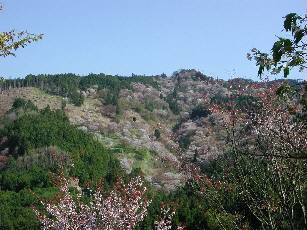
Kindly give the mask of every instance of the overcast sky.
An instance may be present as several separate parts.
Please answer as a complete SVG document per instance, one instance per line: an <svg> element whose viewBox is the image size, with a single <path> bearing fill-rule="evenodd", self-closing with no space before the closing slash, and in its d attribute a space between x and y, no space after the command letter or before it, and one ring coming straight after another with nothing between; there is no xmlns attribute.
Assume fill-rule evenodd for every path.
<svg viewBox="0 0 307 230"><path fill-rule="evenodd" d="M65 73L69 72L78 74L101 73L126 75L137 74L159 74L163 72L169 75L176 70L186 68L195 68L206 74L226 79L234 74L238 76L257 79L257 69L254 64L246 59L246 54L251 48L255 47L268 52L277 36L281 34L283 21L282 17L291 12L307 13L307 0L107 0L22 0L0 0L4 4L4 9L0 14L0 31L6 31L11 29L24 30L34 33L44 33L44 39L37 43L17 52L17 57L1 58L0 63L0 76L22 77L28 74L49 73Z"/></svg>

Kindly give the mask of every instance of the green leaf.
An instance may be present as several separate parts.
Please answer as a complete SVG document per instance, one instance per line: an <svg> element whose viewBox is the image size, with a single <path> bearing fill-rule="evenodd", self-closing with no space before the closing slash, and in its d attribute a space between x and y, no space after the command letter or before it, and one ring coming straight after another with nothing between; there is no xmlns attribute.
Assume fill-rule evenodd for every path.
<svg viewBox="0 0 307 230"><path fill-rule="evenodd" d="M296 23L298 16L296 13L291 13L285 16L284 27L286 31L291 31L293 27L293 25L296 25Z"/></svg>
<svg viewBox="0 0 307 230"><path fill-rule="evenodd" d="M287 77L289 74L289 67L285 67L284 70L284 78L288 78Z"/></svg>
<svg viewBox="0 0 307 230"><path fill-rule="evenodd" d="M292 57L294 58L290 61L289 66L297 66L303 63L304 63L304 59L303 59L300 57Z"/></svg>
<svg viewBox="0 0 307 230"><path fill-rule="evenodd" d="M298 30L295 34L294 36L295 40L296 45L297 44L301 41L305 34L304 35L304 30L300 29L302 30Z"/></svg>
<svg viewBox="0 0 307 230"><path fill-rule="evenodd" d="M260 65L258 71L258 76L261 76L264 70L264 66L262 65Z"/></svg>
<svg viewBox="0 0 307 230"><path fill-rule="evenodd" d="M283 54L282 50L280 49L283 47L283 43L281 39L280 41L275 42L272 49L273 55L273 59L275 63L279 62L280 61Z"/></svg>
<svg viewBox="0 0 307 230"><path fill-rule="evenodd" d="M282 39L284 49L286 50L284 51L290 52L291 52L291 51L293 47L292 48L293 44L292 41L289 39Z"/></svg>

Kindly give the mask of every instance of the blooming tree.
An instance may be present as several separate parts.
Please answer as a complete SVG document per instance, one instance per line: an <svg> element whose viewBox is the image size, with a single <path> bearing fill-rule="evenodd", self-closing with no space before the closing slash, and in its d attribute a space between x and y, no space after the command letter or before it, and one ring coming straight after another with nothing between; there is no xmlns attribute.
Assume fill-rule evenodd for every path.
<svg viewBox="0 0 307 230"><path fill-rule="evenodd" d="M125 229L129 230L134 228L137 224L143 220L147 213L147 208L150 203L145 196L146 189L140 177L133 178L126 186L120 181L116 184L115 188L109 195L105 196L102 189L98 189L93 195L92 201L88 204L81 202L82 193L78 191L75 199L69 191L69 181L63 176L61 176L57 184L60 190L60 194L54 200L49 203L41 201L41 203L46 210L41 212L38 208L34 208L37 217L41 224L41 229L84 229L88 230L97 229L104 229L108 230L115 229Z"/></svg>
<svg viewBox="0 0 307 230"><path fill-rule="evenodd" d="M112 230L113 229L125 229L130 230L134 228L138 222L141 222L147 214L147 209L150 202L145 198L146 187L143 186L143 183L140 177L136 177L125 186L121 181L116 185L116 189L111 192L109 196L104 197L101 189L98 189L94 196L93 207L97 215L97 227L100 229Z"/></svg>
<svg viewBox="0 0 307 230"><path fill-rule="evenodd" d="M262 224L262 228L276 229L281 226L291 229L297 229L299 225L303 223L306 225L306 211L304 199L304 192L306 188L305 176L307 145L307 135L306 124L296 116L301 113L302 107L295 95L291 97L287 94L278 96L276 93L281 89L280 85L276 85L267 89L257 95L259 99L261 106L259 110L247 116L242 121L234 120L234 124L238 123L242 125L241 134L250 138L238 138L234 135L231 136L230 143L234 160L234 164L232 170L231 175L228 179L229 183L235 184L242 198L251 212L258 220Z"/></svg>
<svg viewBox="0 0 307 230"><path fill-rule="evenodd" d="M159 220L155 221L155 229L158 230L170 230L172 227L172 218L175 214L175 212L170 210L170 208L166 208L162 209L162 216ZM180 229L182 228L177 228Z"/></svg>
<svg viewBox="0 0 307 230"><path fill-rule="evenodd" d="M34 209L36 215L41 224L41 229L55 229L53 230L62 229L95 229L97 216L93 209L90 205L83 204L80 200L81 194L79 191L75 200L69 191L69 184L67 179L62 175L58 180L56 184L60 191L58 195L53 201L49 203L41 201L41 203L45 209L46 212L41 212L39 209L35 208Z"/></svg>

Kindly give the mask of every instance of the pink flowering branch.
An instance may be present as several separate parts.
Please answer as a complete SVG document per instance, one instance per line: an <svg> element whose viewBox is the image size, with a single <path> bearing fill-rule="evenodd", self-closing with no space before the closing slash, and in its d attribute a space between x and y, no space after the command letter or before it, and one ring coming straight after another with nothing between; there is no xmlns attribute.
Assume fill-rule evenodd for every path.
<svg viewBox="0 0 307 230"><path fill-rule="evenodd" d="M59 179L59 183L56 185L59 187L60 191L59 197L49 203L45 202L41 202L45 210L43 213L36 208L34 208L37 217L41 224L41 229L51 229L55 230L64 229L83 229L87 230L100 229L107 229L105 230L118 229L129 230L134 228L136 224L142 221L147 214L147 209L150 201L145 198L146 189L140 177L133 178L126 186L121 181L116 184L115 188L108 196L104 196L102 190L98 189L93 195L93 200L88 205L81 202L82 193L77 191L77 197L74 199L69 191L69 184L66 178L62 175Z"/></svg>

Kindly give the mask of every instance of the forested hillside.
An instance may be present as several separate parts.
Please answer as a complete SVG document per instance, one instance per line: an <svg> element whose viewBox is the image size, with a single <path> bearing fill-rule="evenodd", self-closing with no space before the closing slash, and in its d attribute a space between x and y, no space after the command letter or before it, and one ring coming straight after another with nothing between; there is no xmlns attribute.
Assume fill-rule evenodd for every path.
<svg viewBox="0 0 307 230"><path fill-rule="evenodd" d="M39 226L31 207L44 197L53 197L56 193L52 180L57 173L62 172L69 178L69 185L78 189L88 186L93 186L104 177L105 190L109 188L118 176L123 177L127 173L131 175L142 174L151 188L148 194L152 201L141 228L151 229L160 212L160 204L165 203L176 211L172 224L183 224L188 229L219 228L219 220L226 224L226 229L232 229L236 226L260 226L266 217L265 212L272 212L277 225L292 201L299 199L297 204L304 205L305 199L304 190L301 183L306 179L304 171L304 156L306 149L306 131L301 120L291 121L293 117L299 115L302 108L300 104L306 82L289 81L294 90L288 105L284 104L283 96L275 96L274 92L284 83L278 81L265 83L236 79L228 81L215 80L194 70L183 70L174 73L172 77L158 76L143 76L123 77L99 75L80 76L70 75L46 75L32 76L4 83L1 96L10 100L3 100L1 106L7 110L2 118L1 137L1 198L3 205L1 211L5 220L1 225L12 228L35 228ZM278 205L282 197L278 198L279 190L275 181L279 178L283 182L288 195L278 209L271 209L272 205ZM293 206L296 214L283 224L302 222L299 206ZM283 157L279 159L265 158L277 151L281 148ZM291 171L283 171L284 175L274 174L271 168L278 166ZM71 97L75 92L82 102L75 104ZM248 200L252 190L259 200ZM277 113L286 106L292 109L282 114ZM287 133L283 134L279 127L282 121ZM259 203L267 202L268 207L258 208ZM290 135L289 143L283 141L284 135ZM280 140L273 136L274 132L280 133ZM239 182L248 175L250 180ZM260 185L270 186L265 191ZM268 138L274 138L272 147ZM300 198L293 194L302 192ZM292 144L297 146L297 150L291 148ZM294 185L291 178L298 180ZM269 129L268 121L273 130ZM290 131L285 125L291 126Z"/></svg>
<svg viewBox="0 0 307 230"><path fill-rule="evenodd" d="M258 81L236 77L226 80L214 78L194 69L183 69L176 71L170 76L163 74L152 76L139 75L125 76L98 74L78 75L73 73L28 75L23 78L0 78L0 229L65 229L148 230L152 229L163 230L177 229L198 230L236 229L305 230L307 225L307 164L307 80L288 80L289 74L306 71L307 31L307 16L290 13L284 17L284 32L289 34L286 38L278 37L269 54L254 48L246 57L258 67ZM15 56L15 51L43 38L42 34L37 35L14 31L0 32L0 57ZM270 80L271 75L283 73L283 80Z"/></svg>

